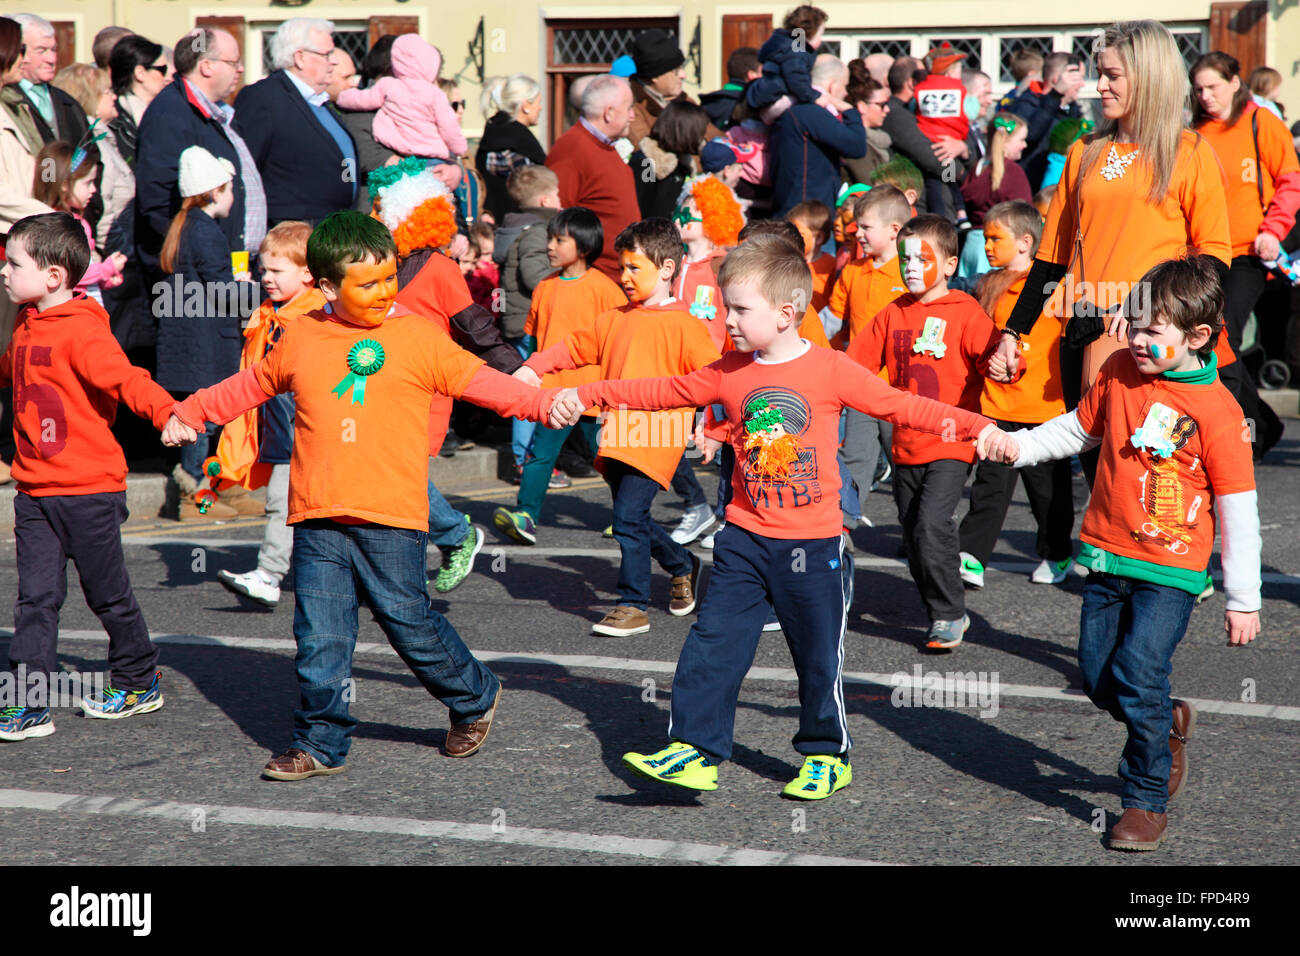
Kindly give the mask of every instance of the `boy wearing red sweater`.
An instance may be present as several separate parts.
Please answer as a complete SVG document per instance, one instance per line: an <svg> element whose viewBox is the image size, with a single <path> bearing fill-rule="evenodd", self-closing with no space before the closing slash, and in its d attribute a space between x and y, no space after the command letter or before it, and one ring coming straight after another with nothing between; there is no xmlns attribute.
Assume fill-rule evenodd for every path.
<svg viewBox="0 0 1300 956"><path fill-rule="evenodd" d="M972 411L978 410L983 381L979 365L997 343L998 331L990 318L969 294L948 291L947 279L954 274L958 261L958 233L942 216L926 215L909 220L898 233L899 256L908 293L887 305L851 343L846 354L874 373L886 367L891 386ZM971 446L904 427L895 427L892 438L893 487L910 570L932 623L922 647L931 650L950 650L960 645L970 622L965 613L963 584L959 575L959 536L954 516L975 455Z"/></svg>
<svg viewBox="0 0 1300 956"><path fill-rule="evenodd" d="M613 496L613 533L622 555L618 584L619 604L591 629L595 633L617 638L648 632L652 558L672 576L669 614L682 617L694 611L701 560L678 543L649 514L657 490L669 487L692 430L695 403L684 403L670 410L651 414L620 409L605 416L598 455ZM614 246L622 263L621 284L630 304L602 313L592 326L571 332L563 341L529 358L523 365L537 375L598 364L602 378L626 378L690 373L720 358L706 327L670 295L684 249L677 228L667 219L651 218L631 225L616 237Z"/></svg>
<svg viewBox="0 0 1300 956"><path fill-rule="evenodd" d="M15 450L12 472L18 488L14 506L18 585L13 638L9 648L10 687L27 688L26 675L56 675L58 622L67 587L66 560L75 561L86 600L108 633L111 680L104 692L87 696L80 704L87 717L116 719L158 710L164 702L156 669L158 654L132 590L120 541L120 525L126 517L126 459L110 431L119 401L162 429L175 402L144 370L131 365L110 332L108 316L99 304L73 291L91 259L83 227L66 213L49 213L21 219L8 232L2 273L7 294L22 309L0 369L0 386L12 385ZM0 700L0 740L15 741L55 732L48 700Z"/></svg>
<svg viewBox="0 0 1300 956"><path fill-rule="evenodd" d="M341 772L357 720L350 715L352 654L356 640L358 603L365 602L399 655L428 691L448 707L452 725L444 746L447 757L467 757L483 745L499 702L500 681L470 653L453 627L430 606L424 569L429 517L427 487L429 408L436 393L466 399L507 416L543 417L550 396L492 369L458 346L434 323L397 305L396 243L385 225L358 212L337 212L323 220L308 239L307 264L328 303L296 319L263 361L179 403L163 434L165 443L182 443L207 421L224 423L284 392L294 393L295 413L287 524L294 527L292 566L296 582L294 627L300 695L291 748L265 765L264 776L291 781Z"/></svg>
<svg viewBox="0 0 1300 956"><path fill-rule="evenodd" d="M799 250L778 236L760 236L743 243L727 257L719 277L728 307L728 332L738 349L694 374L670 378L597 383L560 394L551 415L575 414L592 403L650 409L721 402L729 424L725 436L735 451L734 494L726 512L726 526L715 535L713 577L699 618L686 639L674 677L668 748L653 754L626 753L623 761L636 772L661 782L698 790L717 789L717 765L731 755L735 711L740 685L751 666L771 601L788 641L799 679L800 727L792 742L805 761L798 775L782 792L791 799L824 799L851 782L850 745L842 682L846 620L840 567L845 558L840 530L837 455L839 412L847 405L968 446L971 439L985 440L997 429L983 416L898 391L833 349L815 348L797 333L811 290L811 274Z"/></svg>
<svg viewBox="0 0 1300 956"><path fill-rule="evenodd" d="M1019 467L1070 456L1100 445L1100 458L1092 498L1082 524L1080 562L1091 569L1084 588L1078 657L1088 698L1127 727L1128 737L1119 768L1123 814L1107 836L1111 849L1155 850L1165 837L1167 805L1187 781L1186 744L1194 729L1197 711L1190 702L1170 698L1172 658L1206 578L1217 525L1222 537L1222 564L1226 605L1224 626L1230 646L1243 646L1258 636L1261 601L1261 539L1249 430L1239 406L1218 378L1214 341L1221 330L1224 299L1211 256L1163 261L1138 282L1144 300L1132 296L1122 310L1130 318L1128 348L1110 356L1076 409L1032 429L1000 434L989 445L990 457ZM1005 376L1006 365L995 359L989 373Z"/></svg>

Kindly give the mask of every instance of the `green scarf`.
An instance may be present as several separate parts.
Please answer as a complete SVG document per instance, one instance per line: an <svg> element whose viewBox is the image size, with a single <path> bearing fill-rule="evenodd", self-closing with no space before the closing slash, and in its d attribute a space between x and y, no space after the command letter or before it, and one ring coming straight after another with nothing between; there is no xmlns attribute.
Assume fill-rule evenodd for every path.
<svg viewBox="0 0 1300 956"><path fill-rule="evenodd" d="M31 107L16 83L0 88L0 102L13 120L26 150L34 157L40 152L44 145L43 139L31 114Z"/></svg>

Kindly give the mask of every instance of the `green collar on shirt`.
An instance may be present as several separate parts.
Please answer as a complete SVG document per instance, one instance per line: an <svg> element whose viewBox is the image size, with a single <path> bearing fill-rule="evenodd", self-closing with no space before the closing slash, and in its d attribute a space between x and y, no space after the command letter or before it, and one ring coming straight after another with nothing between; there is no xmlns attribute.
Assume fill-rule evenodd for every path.
<svg viewBox="0 0 1300 956"><path fill-rule="evenodd" d="M745 87L740 84L729 82L721 89L724 91L743 91Z"/></svg>
<svg viewBox="0 0 1300 956"><path fill-rule="evenodd" d="M1201 368L1181 371L1171 371L1162 373L1160 377L1167 380L1180 383L1198 385L1213 384L1217 379L1217 356L1212 352L1207 360L1202 359L1203 364Z"/></svg>

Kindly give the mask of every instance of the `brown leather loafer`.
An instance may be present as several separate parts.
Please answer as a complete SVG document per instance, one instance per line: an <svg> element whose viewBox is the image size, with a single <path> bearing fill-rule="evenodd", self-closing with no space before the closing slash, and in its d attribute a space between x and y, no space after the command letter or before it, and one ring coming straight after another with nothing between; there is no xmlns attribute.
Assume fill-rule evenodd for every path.
<svg viewBox="0 0 1300 956"><path fill-rule="evenodd" d="M270 779L290 781L300 780L320 775L331 775L343 772L346 766L327 767L312 755L296 748L291 748L283 754L274 758L264 767L263 775Z"/></svg>
<svg viewBox="0 0 1300 956"><path fill-rule="evenodd" d="M1195 727L1197 712L1193 704L1176 698L1173 702L1173 718L1169 738L1169 743L1172 759L1171 769L1168 784L1168 799L1172 801L1186 783L1188 767L1186 745Z"/></svg>
<svg viewBox="0 0 1300 956"><path fill-rule="evenodd" d="M490 709L475 722L467 724L453 724L447 735L445 746L445 756L460 758L470 756L480 748L488 736L501 695L500 687Z"/></svg>
<svg viewBox="0 0 1300 956"><path fill-rule="evenodd" d="M1149 851L1157 849L1164 838L1167 824L1167 814L1159 813L1128 807L1108 835L1109 848L1136 851Z"/></svg>
<svg viewBox="0 0 1300 956"><path fill-rule="evenodd" d="M693 565L691 572L687 575L672 577L671 582L671 595L669 609L670 614L677 616L684 616L690 614L697 607L698 583L702 567L702 561L696 554L690 554Z"/></svg>

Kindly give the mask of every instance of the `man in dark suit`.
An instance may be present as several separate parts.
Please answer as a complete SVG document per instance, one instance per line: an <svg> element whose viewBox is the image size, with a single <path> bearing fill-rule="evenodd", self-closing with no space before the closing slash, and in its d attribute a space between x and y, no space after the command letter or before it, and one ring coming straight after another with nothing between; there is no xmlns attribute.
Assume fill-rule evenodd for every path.
<svg viewBox="0 0 1300 956"><path fill-rule="evenodd" d="M151 269L156 268L162 243L172 219L181 206L178 179L179 154L188 146L199 144L215 156L232 161L237 173L233 181L235 200L229 217L218 220L233 251L245 250L255 254L266 232L266 197L259 173L244 141L232 127L233 109L221 102L234 91L243 68L236 40L226 31L197 28L177 42L174 54L177 77L150 102L140 122L135 170L136 186L136 245L141 261Z"/></svg>
<svg viewBox="0 0 1300 956"><path fill-rule="evenodd" d="M352 207L358 187L356 147L329 98L328 88L334 68L333 25L330 21L304 17L287 20L277 30L270 48L275 73L240 91L236 127L246 140L266 186L268 198L268 217L271 224L286 220L302 220L314 225L331 213Z"/></svg>
<svg viewBox="0 0 1300 956"><path fill-rule="evenodd" d="M18 85L31 107L37 129L46 145L57 139L77 145L88 130L88 120L81 106L69 94L51 85L57 69L57 47L54 27L50 22L35 14L21 13L11 17L22 26L26 55L22 64L22 77Z"/></svg>

